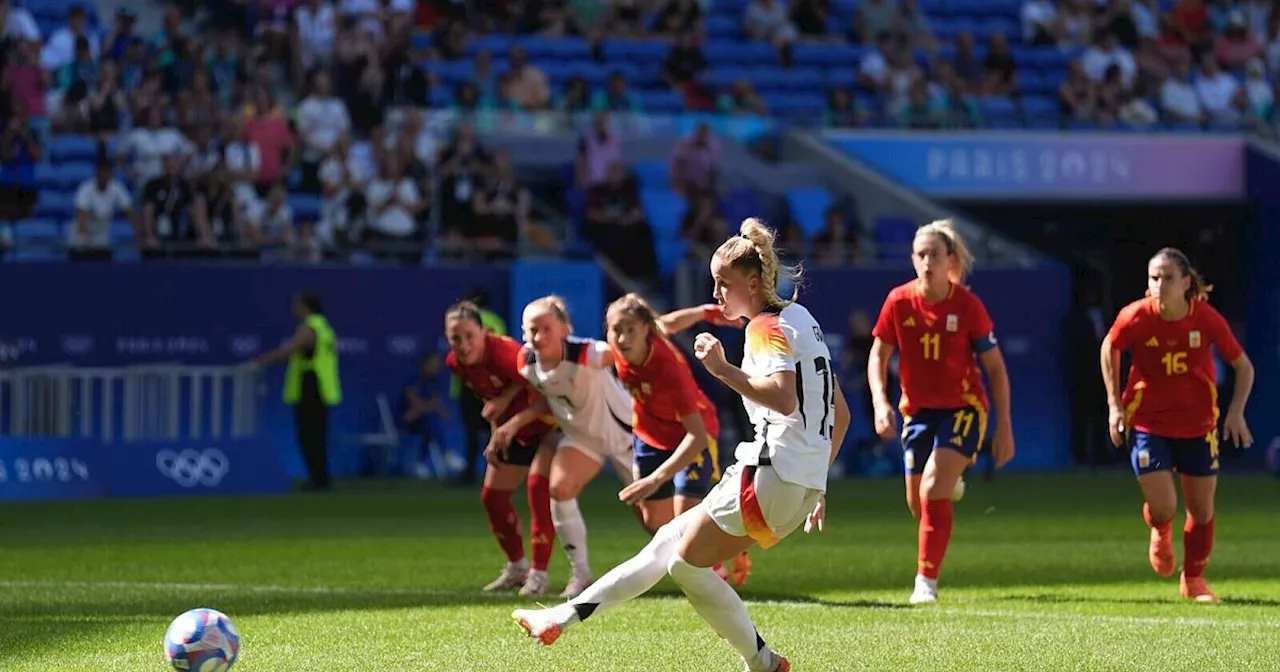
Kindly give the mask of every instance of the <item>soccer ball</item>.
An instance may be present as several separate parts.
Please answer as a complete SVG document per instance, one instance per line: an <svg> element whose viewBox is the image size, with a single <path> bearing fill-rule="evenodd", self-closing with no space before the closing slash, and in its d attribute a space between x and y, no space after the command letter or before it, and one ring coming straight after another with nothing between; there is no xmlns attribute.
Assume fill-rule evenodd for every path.
<svg viewBox="0 0 1280 672"><path fill-rule="evenodd" d="M226 615L213 609L197 608L184 613L176 618L168 628L165 638L165 655L174 669L186 672L226 672L231 669L237 659L240 647L240 637L235 627Z"/></svg>

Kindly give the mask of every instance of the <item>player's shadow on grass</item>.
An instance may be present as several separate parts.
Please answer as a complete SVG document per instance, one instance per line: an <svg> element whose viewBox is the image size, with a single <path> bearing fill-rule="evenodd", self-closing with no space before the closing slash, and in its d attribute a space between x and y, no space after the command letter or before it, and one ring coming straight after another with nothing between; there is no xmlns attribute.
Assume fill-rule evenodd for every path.
<svg viewBox="0 0 1280 672"><path fill-rule="evenodd" d="M1140 598L1110 597L1103 595L1071 595L1036 593L1023 593L998 596L992 599L997 601L1068 604L1072 603L1091 604L1119 604L1148 606L1162 604L1180 604L1186 602L1182 598L1167 596ZM1256 598L1244 598L1222 597L1220 603L1224 605L1233 606L1275 608L1280 606L1280 600Z"/></svg>
<svg viewBox="0 0 1280 672"><path fill-rule="evenodd" d="M747 589L740 594L748 604L765 606L774 605L808 605L858 609L910 609L908 604L868 599L858 599L840 600L815 597L803 594L766 591L754 591ZM684 594L677 589L663 587L647 592L644 598L666 598L683 599Z"/></svg>

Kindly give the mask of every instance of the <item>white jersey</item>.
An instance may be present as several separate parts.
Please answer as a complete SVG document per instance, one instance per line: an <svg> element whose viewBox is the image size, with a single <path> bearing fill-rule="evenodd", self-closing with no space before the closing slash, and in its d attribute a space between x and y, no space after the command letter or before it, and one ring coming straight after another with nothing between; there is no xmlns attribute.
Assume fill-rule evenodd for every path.
<svg viewBox="0 0 1280 672"><path fill-rule="evenodd" d="M806 308L796 303L790 303L779 311L765 311L753 318L747 326L742 370L750 377L764 377L780 371L794 371L797 390L797 407L790 415L784 415L744 398L743 402L756 433L753 441L740 443L736 451L736 461L746 464L769 463L783 481L818 490L825 491L835 419L835 378L830 357L821 328Z"/></svg>
<svg viewBox="0 0 1280 672"><path fill-rule="evenodd" d="M606 342L571 337L565 342L563 360L553 369L544 371L538 363L536 352L529 346L522 348L518 361L518 369L534 388L547 399L551 409L567 439L574 445L607 454L630 449L632 442L632 398L610 369L600 367L610 348Z"/></svg>

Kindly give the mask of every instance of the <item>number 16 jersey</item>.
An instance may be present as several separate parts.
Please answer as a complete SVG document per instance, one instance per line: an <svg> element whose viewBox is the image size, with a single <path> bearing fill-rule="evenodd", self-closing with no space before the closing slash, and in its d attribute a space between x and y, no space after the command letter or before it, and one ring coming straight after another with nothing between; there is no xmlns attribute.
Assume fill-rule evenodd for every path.
<svg viewBox="0 0 1280 672"><path fill-rule="evenodd" d="M890 290L873 331L873 336L896 348L899 354L899 373L902 389L900 412L909 418L922 410L952 410L968 406L987 411L988 405L981 372L975 356L996 346L992 321L984 305L976 295L963 286L953 285L948 296L941 301L929 302L922 295L917 281L912 281Z"/></svg>
<svg viewBox="0 0 1280 672"><path fill-rule="evenodd" d="M735 453L736 461L746 464L770 463L782 481L825 492L835 418L835 382L828 350L820 327L808 310L800 304L791 303L780 309L766 309L747 324L742 371L752 378L765 377L788 370L795 374L797 406L791 414L785 415L743 397L743 403L755 430L754 441L740 443Z"/></svg>

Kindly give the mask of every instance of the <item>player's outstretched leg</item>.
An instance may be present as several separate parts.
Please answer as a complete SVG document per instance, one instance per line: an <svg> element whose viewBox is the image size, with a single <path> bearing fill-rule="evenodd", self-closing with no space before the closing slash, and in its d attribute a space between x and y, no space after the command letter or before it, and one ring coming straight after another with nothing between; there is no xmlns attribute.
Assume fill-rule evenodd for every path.
<svg viewBox="0 0 1280 672"><path fill-rule="evenodd" d="M737 555L742 540L724 533L703 511L696 511L697 517L690 520L683 543L684 552L707 556L705 566L692 565L679 551L672 554L667 567L668 573L682 589L694 610L743 658L748 672L787 672L790 668L789 662L766 644L751 621L741 597L710 568L711 560L730 543L738 546L728 553Z"/></svg>
<svg viewBox="0 0 1280 672"><path fill-rule="evenodd" d="M1180 580L1180 592L1183 597L1200 602L1217 602L1218 598L1209 587L1203 575L1211 553L1214 540L1214 496L1216 488L1216 476L1195 477L1183 475L1182 480L1187 516L1184 528L1184 565Z"/></svg>
<svg viewBox="0 0 1280 672"><path fill-rule="evenodd" d="M529 635L544 645L552 645L567 628L602 611L635 598L649 590L666 574L669 562L679 544L687 517L680 517L661 527L647 545L636 555L611 570L568 602L550 609L523 609L513 612L512 617Z"/></svg>

